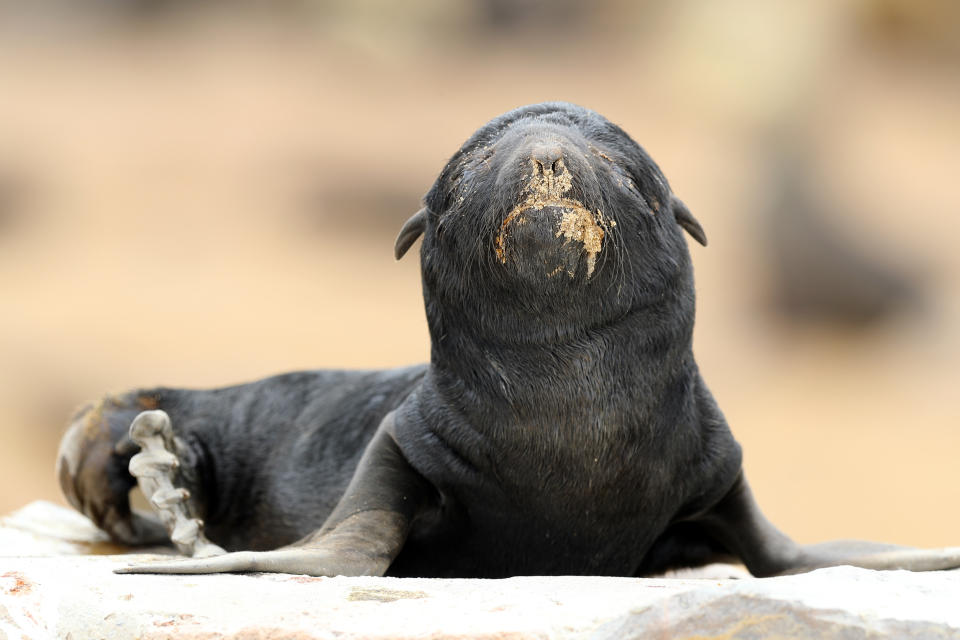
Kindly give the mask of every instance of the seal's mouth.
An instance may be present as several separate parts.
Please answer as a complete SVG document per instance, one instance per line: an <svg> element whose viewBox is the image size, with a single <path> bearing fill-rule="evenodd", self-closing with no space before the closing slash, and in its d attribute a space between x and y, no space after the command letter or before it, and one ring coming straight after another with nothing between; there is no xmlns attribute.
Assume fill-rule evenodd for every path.
<svg viewBox="0 0 960 640"><path fill-rule="evenodd" d="M604 228L608 223L599 208L594 215L581 201L566 196L572 187L572 176L561 158L548 167L534 158L532 162L533 171L523 190L523 199L510 211L501 224L495 240L495 252L501 263L507 263L506 251L513 231L519 226L528 222L531 214L553 214L548 216L555 224L553 238L558 239L563 238L563 247L575 241L581 244L580 251L586 255L587 279L593 274L597 255L603 250ZM572 279L575 275L576 265L568 260L564 260L546 275L551 276L565 270ZM609 220L610 226L615 226L616 222Z"/></svg>
<svg viewBox="0 0 960 640"><path fill-rule="evenodd" d="M597 256L602 250L605 231L601 225L604 221L602 214L599 210L594 215L577 200L548 201L541 204L517 205L504 220L495 241L495 250L500 263L507 263L506 248L510 240L511 232L515 226L527 223L526 214L543 211L552 213L556 227L554 237L558 239L563 238L563 243L579 242L582 246L582 252L586 254L588 279L593 273ZM575 271L573 267L560 265L547 275L555 275L565 269L570 277L574 277Z"/></svg>

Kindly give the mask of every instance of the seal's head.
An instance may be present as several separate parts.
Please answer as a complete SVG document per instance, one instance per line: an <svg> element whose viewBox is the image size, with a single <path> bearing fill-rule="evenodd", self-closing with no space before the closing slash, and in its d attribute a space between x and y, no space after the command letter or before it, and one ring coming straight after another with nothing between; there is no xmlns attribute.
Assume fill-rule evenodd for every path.
<svg viewBox="0 0 960 640"><path fill-rule="evenodd" d="M705 245L702 228L672 193L660 170L640 146L621 129L593 111L566 103L543 103L519 108L497 117L478 130L449 161L425 198L424 206L402 229L395 247L398 259L423 233L422 263L429 316L431 297L445 291L444 305L473 306L471 299L519 301L533 313L577 303L627 308L636 303L636 295L649 295L680 271L688 271L689 258L679 228L683 228Z"/></svg>

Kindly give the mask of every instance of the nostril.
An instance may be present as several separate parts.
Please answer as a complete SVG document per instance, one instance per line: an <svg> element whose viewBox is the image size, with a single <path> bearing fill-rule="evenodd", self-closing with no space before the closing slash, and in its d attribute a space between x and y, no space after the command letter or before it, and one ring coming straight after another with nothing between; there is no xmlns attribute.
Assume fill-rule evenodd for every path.
<svg viewBox="0 0 960 640"><path fill-rule="evenodd" d="M534 169L535 175L543 175L549 173L557 174L563 170L564 163L561 149L557 148L538 148L533 151L530 156Z"/></svg>

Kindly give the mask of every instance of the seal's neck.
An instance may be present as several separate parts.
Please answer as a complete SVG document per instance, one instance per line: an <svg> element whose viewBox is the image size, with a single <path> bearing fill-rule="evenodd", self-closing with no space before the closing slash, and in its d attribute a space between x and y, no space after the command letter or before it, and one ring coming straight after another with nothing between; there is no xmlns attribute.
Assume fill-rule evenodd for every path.
<svg viewBox="0 0 960 640"><path fill-rule="evenodd" d="M692 296L676 292L690 289L669 287L647 302L624 309L586 308L570 305L553 313L519 312L515 303L499 304L493 300L482 311L482 318L466 319L463 310L452 308L449 300L439 305L427 294L432 344L432 369L439 391L456 403L464 414L481 405L486 413L499 407L516 418L525 412L571 416L617 405L619 396L636 405L635 394L623 394L641 379L655 385L668 380L693 366L691 347L694 313ZM656 402L656 394L648 394Z"/></svg>

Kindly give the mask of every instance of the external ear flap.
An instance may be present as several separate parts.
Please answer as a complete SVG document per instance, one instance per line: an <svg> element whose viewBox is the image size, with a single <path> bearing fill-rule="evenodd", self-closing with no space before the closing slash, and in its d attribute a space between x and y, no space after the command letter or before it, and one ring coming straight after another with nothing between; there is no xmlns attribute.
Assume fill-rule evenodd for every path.
<svg viewBox="0 0 960 640"><path fill-rule="evenodd" d="M423 233L425 229L427 216L427 210L425 206L408 219L404 224L399 233L395 243L395 257L398 261L403 257L410 247Z"/></svg>
<svg viewBox="0 0 960 640"><path fill-rule="evenodd" d="M700 224L693 216L684 203L674 196L671 196L671 208L678 224L685 230L698 242L703 246L707 246L707 239L704 230Z"/></svg>

